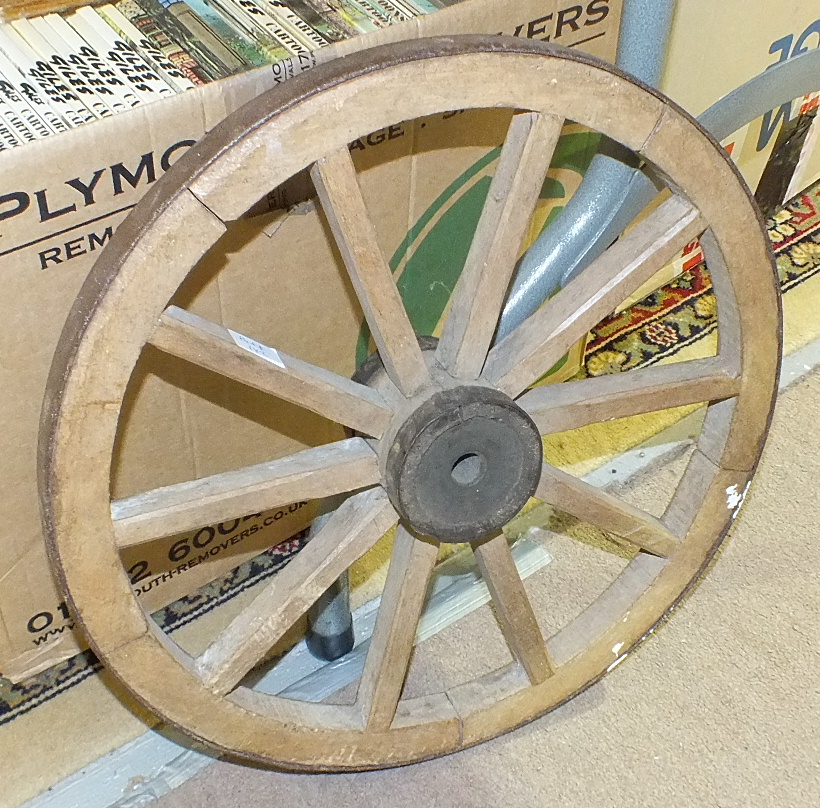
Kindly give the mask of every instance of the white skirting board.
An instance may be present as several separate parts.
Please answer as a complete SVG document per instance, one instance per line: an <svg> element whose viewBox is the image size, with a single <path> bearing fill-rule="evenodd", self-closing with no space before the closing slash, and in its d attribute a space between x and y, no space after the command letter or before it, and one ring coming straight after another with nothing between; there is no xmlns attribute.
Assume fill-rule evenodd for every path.
<svg viewBox="0 0 820 808"><path fill-rule="evenodd" d="M24 804L19 808L142 808L187 781L213 761L209 755L179 744L157 731L147 731L144 735L107 754ZM379 601L372 601L354 612L354 629L359 643L348 656L333 663L322 663L311 656L301 641L255 686L260 690L308 700L320 700L356 678L360 673ZM426 639L489 600L486 587L468 561L470 554L454 556L439 566L416 640ZM702 412L697 412L584 477L586 481L601 488L624 482L654 464L685 449L699 430ZM820 366L820 344L818 340L784 358L779 385L781 391ZM515 543L513 552L520 574L525 578L551 561L549 553L539 544L524 537Z"/></svg>

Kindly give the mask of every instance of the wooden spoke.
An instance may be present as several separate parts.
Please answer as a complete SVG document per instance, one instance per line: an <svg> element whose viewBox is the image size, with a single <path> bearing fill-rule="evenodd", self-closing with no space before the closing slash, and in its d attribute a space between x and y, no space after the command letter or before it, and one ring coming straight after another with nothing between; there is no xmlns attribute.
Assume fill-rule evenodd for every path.
<svg viewBox="0 0 820 808"><path fill-rule="evenodd" d="M690 241L701 233L706 226L698 211L682 197L673 195L611 247L553 298L490 351L483 375L510 396L516 397L559 360L571 346L667 263Z"/></svg>
<svg viewBox="0 0 820 808"><path fill-rule="evenodd" d="M406 675L419 621L424 603L432 570L437 558L438 548L435 543L415 536L400 525L396 537L386 583L359 688L357 702L366 726L376 731L389 729L395 715Z"/></svg>
<svg viewBox="0 0 820 808"><path fill-rule="evenodd" d="M474 553L478 567L489 589L504 636L512 652L525 671L532 684L538 684L552 674L553 666L548 654L544 639L514 561L505 535L501 534L474 546Z"/></svg>
<svg viewBox="0 0 820 808"><path fill-rule="evenodd" d="M376 233L360 189L348 148L342 148L315 163L311 173L321 203L350 276L387 373L404 395L413 396L429 383L429 373L388 264L378 244Z"/></svg>
<svg viewBox="0 0 820 808"><path fill-rule="evenodd" d="M451 374L460 378L475 379L481 372L498 320L510 279L556 144L563 125L563 118L537 113L520 113L513 117L465 265L454 294L454 300L437 349L437 358Z"/></svg>
<svg viewBox="0 0 820 808"><path fill-rule="evenodd" d="M206 686L220 695L229 692L264 656L290 627L345 570L373 546L395 522L397 517L383 489L375 488L349 498L300 552L228 626L197 660L196 668Z"/></svg>
<svg viewBox="0 0 820 808"><path fill-rule="evenodd" d="M155 346L166 352L282 399L291 402L372 437L380 437L394 414L379 393L332 372L283 353L176 306L170 306L162 315L149 341Z"/></svg>
<svg viewBox="0 0 820 808"><path fill-rule="evenodd" d="M720 356L664 365L534 388L519 398L518 403L530 416L544 435L625 417L675 407L729 398L739 393L740 379L730 371L726 361Z"/></svg>
<svg viewBox="0 0 820 808"><path fill-rule="evenodd" d="M562 511L620 537L648 552L663 557L669 556L679 544L679 539L671 533L661 521L612 495L600 490L553 466L544 462L539 484L534 496Z"/></svg>
<svg viewBox="0 0 820 808"><path fill-rule="evenodd" d="M248 514L266 510L304 499L311 499L351 491L376 484L379 480L378 459L364 438L352 438L324 446L304 450L288 457L236 470L156 489L110 503L117 547L121 548Z"/></svg>

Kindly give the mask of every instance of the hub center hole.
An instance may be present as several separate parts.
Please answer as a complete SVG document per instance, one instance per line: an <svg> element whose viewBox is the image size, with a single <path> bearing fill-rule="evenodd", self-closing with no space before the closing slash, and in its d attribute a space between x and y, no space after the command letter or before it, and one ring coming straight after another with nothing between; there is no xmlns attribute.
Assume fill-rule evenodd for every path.
<svg viewBox="0 0 820 808"><path fill-rule="evenodd" d="M451 475L454 481L459 484L465 486L473 485L483 477L486 471L487 466L486 461L483 455L471 452L463 455L456 460L451 470Z"/></svg>

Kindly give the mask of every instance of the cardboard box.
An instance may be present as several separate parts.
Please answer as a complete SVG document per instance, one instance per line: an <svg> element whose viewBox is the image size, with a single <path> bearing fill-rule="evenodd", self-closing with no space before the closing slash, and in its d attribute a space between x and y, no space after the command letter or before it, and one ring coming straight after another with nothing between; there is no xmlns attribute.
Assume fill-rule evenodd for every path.
<svg viewBox="0 0 820 808"><path fill-rule="evenodd" d="M467 0L451 9L320 50L311 57L254 71L0 155L0 267L6 304L0 331L0 444L6 472L0 494L4 523L0 531L0 669L10 680L22 679L75 653L83 646L51 578L40 527L36 483L37 427L46 376L63 323L82 280L113 231L144 192L182 152L231 111L289 75L356 49L410 37L463 32L506 33L576 44L603 58L614 60L621 0L599 0L579 5L563 0ZM272 196L275 211L239 221L180 291L174 302L288 352L349 376L366 347L360 313L347 286L334 245L310 201L299 195L298 183ZM290 405L273 406L266 397L148 348L129 388L114 465L112 495L119 498L155 487L260 462L340 437L339 428ZM491 111L447 114L415 126L398 125L352 145L367 200L378 213L380 244L392 261L420 333L434 333L447 299L424 272L437 270L429 255L455 261L467 242L448 229L457 220L475 221L510 114ZM310 507L298 503L277 513L259 514L130 549L123 559L147 608L155 610L300 530L310 518ZM563 191L545 194L542 216L571 192L592 152L589 135L569 129L562 147L567 155Z"/></svg>
<svg viewBox="0 0 820 808"><path fill-rule="evenodd" d="M698 115L727 93L772 66L818 45L820 41L820 12L814 0L788 0L774 6L766 0L723 0L719 4L707 0L683 0L676 5L661 89L693 115ZM754 189L765 167L782 123L795 117L805 102L800 98L757 119L724 142L741 170L748 184ZM814 180L820 170L820 162L816 162ZM813 180L807 175L806 185Z"/></svg>
<svg viewBox="0 0 820 808"><path fill-rule="evenodd" d="M732 90L763 72L769 67L820 44L820 10L814 0L790 0L774 7L766 0L679 0L675 9L660 89L694 115L699 115ZM803 112L817 106L816 93L806 98L797 98L753 121L726 138L723 143L754 193L772 155L782 124L795 120ZM778 202L782 203L820 178L820 141L817 136L818 126L816 120L799 161ZM619 308L627 308L704 258L696 240L672 262L644 285Z"/></svg>

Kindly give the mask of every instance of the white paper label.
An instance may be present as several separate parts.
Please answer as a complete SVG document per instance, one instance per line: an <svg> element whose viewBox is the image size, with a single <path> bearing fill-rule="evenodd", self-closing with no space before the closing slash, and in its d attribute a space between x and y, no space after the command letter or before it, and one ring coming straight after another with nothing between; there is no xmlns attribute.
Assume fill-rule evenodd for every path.
<svg viewBox="0 0 820 808"><path fill-rule="evenodd" d="M232 338L237 345L247 351L264 359L269 362L278 366L284 369L286 366L276 350L260 343L240 333L227 329Z"/></svg>

